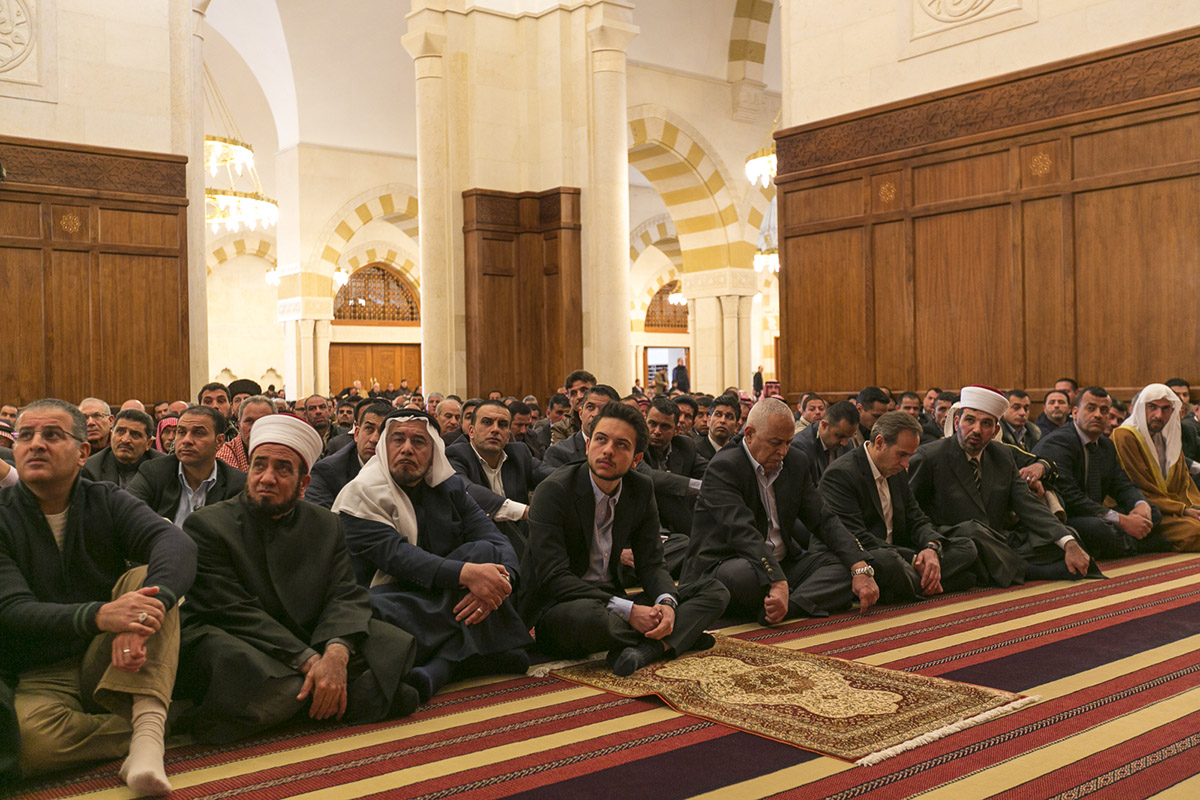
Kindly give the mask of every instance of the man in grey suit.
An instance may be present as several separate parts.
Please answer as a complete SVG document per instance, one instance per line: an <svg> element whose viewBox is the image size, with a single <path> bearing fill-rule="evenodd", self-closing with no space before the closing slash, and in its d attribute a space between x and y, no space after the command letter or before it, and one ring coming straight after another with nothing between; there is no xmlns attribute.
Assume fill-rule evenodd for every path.
<svg viewBox="0 0 1200 800"><path fill-rule="evenodd" d="M992 581L1003 587L1029 579L1068 579L1088 575L1092 561L1068 528L1033 494L1014 461L1011 448L994 439L1009 401L999 392L986 386L964 387L954 421L954 435L922 447L911 460L909 480L915 498L935 525L948 526L973 521L978 524L958 529L974 541L980 553L980 563ZM1015 516L1017 525L1009 525L1010 518Z"/></svg>
<svg viewBox="0 0 1200 800"><path fill-rule="evenodd" d="M829 466L818 486L825 501L867 553L875 569L882 602L909 601L950 590L968 589L976 582L972 569L978 556L975 544L969 538L949 538L936 530L913 497L905 471L920 442L922 428L914 412L899 411L883 414L872 427L872 440Z"/></svg>

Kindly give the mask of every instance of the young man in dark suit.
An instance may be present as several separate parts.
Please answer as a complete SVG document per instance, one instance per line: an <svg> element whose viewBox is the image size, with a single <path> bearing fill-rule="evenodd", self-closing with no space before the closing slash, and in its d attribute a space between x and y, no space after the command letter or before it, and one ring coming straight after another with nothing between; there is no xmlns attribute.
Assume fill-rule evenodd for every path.
<svg viewBox="0 0 1200 800"><path fill-rule="evenodd" d="M577 409L577 416L580 427L564 439L556 442L546 450L544 462L548 465L556 468L565 464L585 459L588 433L591 421L595 418L601 408L611 402L619 402L620 396L613 387L603 384L598 384L587 389Z"/></svg>
<svg viewBox="0 0 1200 800"><path fill-rule="evenodd" d="M627 675L646 664L712 643L702 631L724 611L729 594L712 579L681 584L678 590L665 568L652 480L634 471L647 446L649 435L645 421L636 409L617 403L607 403L596 414L588 442L587 460L563 467L539 486L530 512L530 542L523 568L532 583L524 605L524 619L535 627L538 644L559 655L578 656L607 649L615 674ZM621 550L631 548L642 594L628 598L618 568Z"/></svg>
<svg viewBox="0 0 1200 800"><path fill-rule="evenodd" d="M711 460L716 453L726 445L736 432L741 412L740 399L734 393L726 393L712 399L707 412L707 423L705 435L699 438L697 452L705 458Z"/></svg>
<svg viewBox="0 0 1200 800"><path fill-rule="evenodd" d="M316 462L310 472L311 480L305 494L305 500L328 509L332 507L333 503L341 489L357 476L363 466L374 455L382 430L383 421L393 410L388 401L364 399L356 406L356 417L351 440L354 446L346 446Z"/></svg>
<svg viewBox="0 0 1200 800"><path fill-rule="evenodd" d="M841 401L831 405L820 420L807 426L793 437L791 446L804 454L811 470L814 484L819 483L824 472L837 458L853 451L853 446L850 442L858 428L860 416L855 404L848 401Z"/></svg>
<svg viewBox="0 0 1200 800"><path fill-rule="evenodd" d="M1009 403L1002 393L984 386L964 387L955 421L954 435L921 447L910 462L909 479L913 495L935 526L951 526L975 522L958 530L976 543L982 565L991 581L1003 587L1030 579L1069 579L1089 573L1090 558L1070 530L1034 495L1014 460L1014 449L994 439L999 429L999 421Z"/></svg>
<svg viewBox="0 0 1200 800"><path fill-rule="evenodd" d="M1078 393L1074 417L1042 438L1034 448L1035 454L1054 462L1059 475L1055 484L1067 515L1067 524L1078 532L1089 552L1101 558L1116 558L1147 552L1166 552L1172 549L1169 542L1155 528L1161 520L1161 512L1146 501L1144 495L1131 482L1119 462L1115 447L1110 439L1102 435L1112 402L1106 390L1093 385ZM1116 500L1116 509L1102 505L1106 496Z"/></svg>
<svg viewBox="0 0 1200 800"><path fill-rule="evenodd" d="M714 577L731 592L731 610L757 618L763 623L774 625L790 615L824 616L849 606L856 596L864 610L879 598L873 571L861 547L827 508L813 482L805 455L790 446L794 424L790 410L781 400L770 398L759 402L749 413L743 439L722 449L710 462L700 492L690 544L681 577L684 582ZM821 541L810 548L807 531Z"/></svg>
<svg viewBox="0 0 1200 800"><path fill-rule="evenodd" d="M170 456L145 462L128 485L128 491L151 507L158 514L181 526L192 511L237 496L245 486L246 474L217 459L215 454L224 441L225 417L213 406L191 406L180 415L173 452Z"/></svg>
<svg viewBox="0 0 1200 800"><path fill-rule="evenodd" d="M910 458L919 449L922 427L914 414L900 410L880 416L872 430L872 440L829 466L819 485L822 497L872 559L883 602L908 601L950 590L968 589L975 583L972 569L978 554L974 542L964 538L949 539L937 531L911 495L906 472Z"/></svg>

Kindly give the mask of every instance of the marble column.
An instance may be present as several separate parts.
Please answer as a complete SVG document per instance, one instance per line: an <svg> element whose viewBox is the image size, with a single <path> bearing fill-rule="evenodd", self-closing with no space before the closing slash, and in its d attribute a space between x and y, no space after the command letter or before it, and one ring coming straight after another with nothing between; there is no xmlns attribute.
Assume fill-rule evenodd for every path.
<svg viewBox="0 0 1200 800"><path fill-rule="evenodd" d="M748 388L752 386L752 376L758 365L753 361L752 340L752 314L754 297L750 295L743 295L738 298L738 347L737 351L738 361L737 373L738 377L737 385L744 386Z"/></svg>
<svg viewBox="0 0 1200 800"><path fill-rule="evenodd" d="M298 375L299 391L297 399L315 392L315 358L314 335L316 320L310 319L299 319L298 324L297 362L299 369ZM326 348L326 359L328 352Z"/></svg>
<svg viewBox="0 0 1200 800"><path fill-rule="evenodd" d="M415 61L418 160L419 250L421 293L422 386L445 392L465 390L456 382L454 367L458 349L453 298L453 237L461 234L453 230L450 203L453 198L450 180L444 59L446 31L442 12L426 8L409 15L409 30L400 41Z"/></svg>
<svg viewBox="0 0 1200 800"><path fill-rule="evenodd" d="M314 392L324 395L330 394L329 375L329 353L332 336L332 321L328 319L319 319L314 321L314 360L315 364L314 385Z"/></svg>
<svg viewBox="0 0 1200 800"><path fill-rule="evenodd" d="M632 7L605 2L590 7L587 29L591 69L591 93L589 113L589 153L590 181L583 193L584 223L583 347L584 365L602 381L631 386L634 369L629 317L629 207L626 78L626 48L639 31L631 21Z"/></svg>
<svg viewBox="0 0 1200 800"><path fill-rule="evenodd" d="M203 59L203 23L210 0L176 0L170 5L171 33L171 100L172 150L188 156L186 176L189 205L186 216L188 268L187 284L189 311L188 323L190 396L194 396L210 378L208 330L205 208L204 132Z"/></svg>
<svg viewBox="0 0 1200 800"><path fill-rule="evenodd" d="M699 327L697 315L697 306L696 299L689 297L687 301L689 328L689 355L688 362L691 387L691 393L696 394L699 390L700 382L702 378L699 356Z"/></svg>
<svg viewBox="0 0 1200 800"><path fill-rule="evenodd" d="M739 378L739 316L740 298L736 295L719 295L722 319L722 351L724 355L723 361L722 388L729 386L735 386L742 388Z"/></svg>

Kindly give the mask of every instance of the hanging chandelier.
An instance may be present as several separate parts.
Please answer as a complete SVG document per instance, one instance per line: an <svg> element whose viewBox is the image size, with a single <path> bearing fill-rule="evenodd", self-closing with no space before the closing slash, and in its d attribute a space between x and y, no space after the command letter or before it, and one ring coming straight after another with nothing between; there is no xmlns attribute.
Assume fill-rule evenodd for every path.
<svg viewBox="0 0 1200 800"><path fill-rule="evenodd" d="M669 292L667 299L669 304L677 306L687 305L687 297L680 291L675 291L670 293Z"/></svg>
<svg viewBox="0 0 1200 800"><path fill-rule="evenodd" d="M778 246L778 235L776 209L777 205L776 198L772 197L758 234L757 250L753 258L753 265L756 272L779 273L780 265Z"/></svg>
<svg viewBox="0 0 1200 800"><path fill-rule="evenodd" d="M203 85L206 104L214 121L232 135L228 136L205 135L204 140L204 164L211 179L205 183L205 220L214 235L222 229L229 233L247 229L252 231L277 225L278 219L278 203L264 195L262 184L254 164L253 148L243 140L230 112L208 68L205 63Z"/></svg>
<svg viewBox="0 0 1200 800"><path fill-rule="evenodd" d="M332 275L335 291L336 293L347 284L351 274L341 266L337 266Z"/></svg>
<svg viewBox="0 0 1200 800"><path fill-rule="evenodd" d="M747 178L753 184L757 184L766 189L774 179L777 172L777 159L774 141L767 147L763 148L756 152L747 159L745 166Z"/></svg>

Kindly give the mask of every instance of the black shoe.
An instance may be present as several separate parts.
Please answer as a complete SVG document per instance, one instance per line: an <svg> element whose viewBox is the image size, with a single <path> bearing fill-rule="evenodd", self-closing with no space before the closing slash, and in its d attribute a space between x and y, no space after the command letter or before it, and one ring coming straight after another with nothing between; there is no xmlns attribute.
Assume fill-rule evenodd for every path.
<svg viewBox="0 0 1200 800"><path fill-rule="evenodd" d="M649 640L633 647L626 647L612 662L613 673L621 677L629 676L635 671L664 657L666 652L661 643L655 640Z"/></svg>
<svg viewBox="0 0 1200 800"><path fill-rule="evenodd" d="M715 637L707 633L701 633L696 639L687 652L696 652L708 650L715 646L716 642Z"/></svg>

